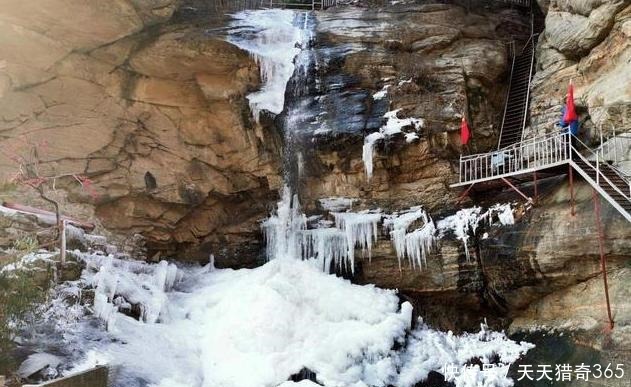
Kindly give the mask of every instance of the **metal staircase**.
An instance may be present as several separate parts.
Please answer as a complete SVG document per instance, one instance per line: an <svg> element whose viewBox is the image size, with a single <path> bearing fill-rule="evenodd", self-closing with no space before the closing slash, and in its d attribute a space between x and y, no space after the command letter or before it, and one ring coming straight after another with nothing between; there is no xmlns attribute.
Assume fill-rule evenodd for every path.
<svg viewBox="0 0 631 387"><path fill-rule="evenodd" d="M525 140L493 152L460 157L459 182L450 187L471 186L475 184L496 180L505 180L512 177L543 171L549 171L559 174L567 173L567 164L580 175L627 220L631 223L631 177L627 176L615 167L604 161L598 150L593 150L565 130Z"/></svg>
<svg viewBox="0 0 631 387"><path fill-rule="evenodd" d="M535 57L535 48L537 35L532 35L519 55L513 57L510 81L508 95L506 101L498 145L498 149L504 148L521 141L526 124L530 94L530 85L534 69Z"/></svg>
<svg viewBox="0 0 631 387"><path fill-rule="evenodd" d="M571 162L572 167L600 193L611 204L631 222L631 180L615 167L602 160L600 155L592 150L579 140L575 138L574 142L577 147L572 147Z"/></svg>

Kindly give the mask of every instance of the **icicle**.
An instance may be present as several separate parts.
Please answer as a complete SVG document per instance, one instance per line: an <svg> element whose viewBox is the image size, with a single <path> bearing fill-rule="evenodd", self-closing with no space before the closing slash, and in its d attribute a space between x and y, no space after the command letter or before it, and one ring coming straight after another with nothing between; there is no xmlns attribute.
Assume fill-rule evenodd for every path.
<svg viewBox="0 0 631 387"><path fill-rule="evenodd" d="M401 260L407 255L410 265L415 268L418 264L419 270L423 264L427 265L427 255L430 251L435 241L435 226L425 211L420 207L413 207L407 212L400 215L394 215L387 218L384 222L384 228L393 230L390 232L391 240L396 252L400 270L402 269ZM418 220L422 220L424 225L420 228L408 234L407 231L410 226Z"/></svg>
<svg viewBox="0 0 631 387"><path fill-rule="evenodd" d="M345 213L332 213L335 219L336 227L343 230L346 236L347 241L348 257L349 263L354 273L354 251L355 247L361 248L363 253L367 252L370 259L371 257L372 245L376 242L378 235L378 224L383 216L379 213L353 213L347 212Z"/></svg>
<svg viewBox="0 0 631 387"><path fill-rule="evenodd" d="M302 239L303 259L312 259L317 267L328 273L332 263L340 269L345 268L349 268L350 263L348 257L348 250L347 241L345 233L338 229L334 228L322 228L318 229L308 230L302 232Z"/></svg>
<svg viewBox="0 0 631 387"><path fill-rule="evenodd" d="M373 157L375 142L385 137L381 132L376 132L366 136L362 152L362 157L365 167L366 175L369 181L372 177L373 171Z"/></svg>
<svg viewBox="0 0 631 387"><path fill-rule="evenodd" d="M387 112L384 116L387 120L385 125L377 132L369 134L365 138L363 148L362 157L365 167L365 169L368 180L371 179L373 171L373 155L375 142L398 133L401 133L403 128L409 126L413 126L417 130L425 125L423 119L417 118L407 118L401 119L396 116L401 109L391 111ZM406 133L406 142L413 142L418 136L411 135L414 133Z"/></svg>
<svg viewBox="0 0 631 387"><path fill-rule="evenodd" d="M301 213L300 207L297 195L292 196L289 187L285 186L282 193L281 201L278 202L276 215L272 215L262 223L262 228L265 235L267 246L266 252L268 260L281 258L290 259L297 259L302 256L301 251L299 237L299 232L307 229L307 219L305 215Z"/></svg>

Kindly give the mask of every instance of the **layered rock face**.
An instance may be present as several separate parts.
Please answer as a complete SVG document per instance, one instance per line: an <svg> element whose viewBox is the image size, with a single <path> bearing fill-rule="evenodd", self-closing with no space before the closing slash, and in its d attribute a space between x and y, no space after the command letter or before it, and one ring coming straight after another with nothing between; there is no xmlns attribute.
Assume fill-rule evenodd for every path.
<svg viewBox="0 0 631 387"><path fill-rule="evenodd" d="M547 13L545 21L545 30L539 41L537 52L537 71L533 83L531 110L532 134L550 132L559 118L569 81L573 80L576 87L575 96L578 112L584 129L581 135L585 140L595 142L599 140L601 129L605 137L613 134L614 128L617 134L631 131L631 76L629 70L629 62L631 58L631 2L627 0L613 1L571 1L554 0L539 2Z"/></svg>
<svg viewBox="0 0 631 387"><path fill-rule="evenodd" d="M485 9L481 7L471 14L458 5L429 4L392 6L381 9L341 8L319 14L315 53L318 65L315 75L320 86L316 103L327 108L317 117L318 131L310 133L304 149L304 172L301 192L308 203L325 196L345 196L362 198L375 206L398 209L414 202L435 210L455 201L454 192L447 189L458 171L451 163L460 152L459 128L461 117L465 115L474 129L469 152L483 151L495 145L505 94L505 79L509 70L508 43L516 36L527 33L526 16L512 9ZM396 117L401 119L412 118L420 121L411 138L398 133L376 142L372 154L374 169L373 176L369 179L362 159L364 138L388 123L383 114L397 110Z"/></svg>
<svg viewBox="0 0 631 387"><path fill-rule="evenodd" d="M169 254L181 253L194 260L196 254L187 247L206 243L202 259L207 260L209 251L221 251L224 256L233 256L244 247L243 240L257 240L258 220L268 212L264 205L273 198L279 185L276 135L252 122L245 95L259 86L259 68L247 53L224 41L224 37L205 34L203 28L168 23L178 4L174 1L119 0L107 3L58 0L31 3L7 0L2 2L0 16L0 33L3 37L0 46L0 109L2 141L1 172L5 180L17 171L16 158L36 147L42 175L53 176L71 173L90 177L98 197L93 199L71 179L61 179L55 184L67 190L54 193L63 201L84 205L69 204L63 209L79 216L96 216L107 230L120 235L140 233L147 239L150 251ZM19 191L4 196L13 200L25 200Z"/></svg>

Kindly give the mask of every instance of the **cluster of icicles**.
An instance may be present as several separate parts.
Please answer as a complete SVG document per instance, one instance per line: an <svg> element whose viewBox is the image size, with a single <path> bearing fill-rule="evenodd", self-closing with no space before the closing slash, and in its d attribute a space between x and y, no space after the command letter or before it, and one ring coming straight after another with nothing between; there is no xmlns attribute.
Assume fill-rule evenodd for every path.
<svg viewBox="0 0 631 387"><path fill-rule="evenodd" d="M289 189L285 186L276 214L271 216L261 224L266 238L268 260L280 258L311 260L324 271L329 271L334 265L341 269L354 271L355 250L360 249L362 257L371 258L371 251L379 236L379 224L389 234L398 259L400 270L403 262L406 258L410 266L419 270L427 266L427 258L438 240L450 231L463 243L465 255L469 259L468 239L471 234L475 234L481 221L490 223L497 219L501 225L514 224L513 211L510 204L496 204L483 213L479 206L460 210L455 214L435 222L422 207L413 207L400 213L384 214L379 210L355 212L330 212L334 220L334 227L326 227L333 222L321 221L312 228L308 228L309 219L301 210L297 195L292 195Z"/></svg>

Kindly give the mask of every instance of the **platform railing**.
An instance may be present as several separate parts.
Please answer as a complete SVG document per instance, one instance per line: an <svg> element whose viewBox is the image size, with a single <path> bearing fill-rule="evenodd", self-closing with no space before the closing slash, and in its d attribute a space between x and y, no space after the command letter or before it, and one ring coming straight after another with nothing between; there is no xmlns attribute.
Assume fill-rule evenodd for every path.
<svg viewBox="0 0 631 387"><path fill-rule="evenodd" d="M570 134L566 131L548 134L532 138L492 152L460 157L459 179L460 183L475 182L482 181L522 172L526 172L562 164L571 158L569 145Z"/></svg>

